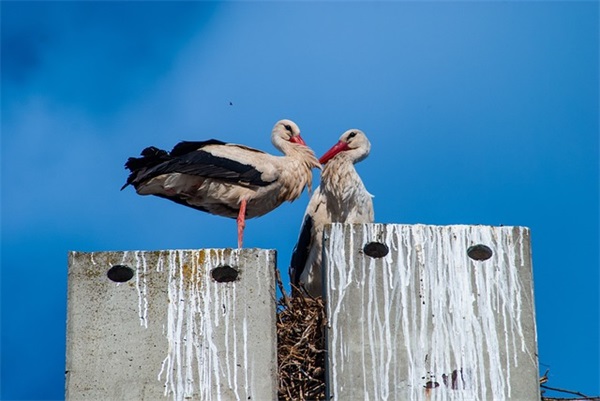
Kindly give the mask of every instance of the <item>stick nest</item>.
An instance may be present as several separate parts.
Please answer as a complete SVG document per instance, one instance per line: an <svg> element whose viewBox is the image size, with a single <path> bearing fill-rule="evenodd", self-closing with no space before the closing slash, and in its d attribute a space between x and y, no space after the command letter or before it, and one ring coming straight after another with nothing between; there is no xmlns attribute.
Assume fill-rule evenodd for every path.
<svg viewBox="0 0 600 401"><path fill-rule="evenodd" d="M277 314L278 362L278 394L279 400L325 400L325 353L324 334L326 323L324 304L322 298L307 298L300 296L288 297L279 281L282 297L278 302ZM296 288L293 293L299 293Z"/></svg>

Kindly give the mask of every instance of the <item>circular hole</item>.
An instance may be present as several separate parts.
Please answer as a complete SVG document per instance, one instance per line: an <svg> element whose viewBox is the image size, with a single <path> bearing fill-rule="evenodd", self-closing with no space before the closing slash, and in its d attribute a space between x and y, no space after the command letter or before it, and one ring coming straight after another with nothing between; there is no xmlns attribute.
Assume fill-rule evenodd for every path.
<svg viewBox="0 0 600 401"><path fill-rule="evenodd" d="M389 249L385 244L378 242L369 242L364 246L363 250L365 254L371 257L376 258L380 258L385 256L389 253Z"/></svg>
<svg viewBox="0 0 600 401"><path fill-rule="evenodd" d="M211 274L214 280L218 282L232 282L237 280L239 272L234 268L225 264L224 266L220 266L212 269Z"/></svg>
<svg viewBox="0 0 600 401"><path fill-rule="evenodd" d="M486 260L492 257L493 252L490 248L485 245L481 244L477 244L472 246L467 249L467 255L472 259L480 261Z"/></svg>
<svg viewBox="0 0 600 401"><path fill-rule="evenodd" d="M434 381L430 381L426 382L426 383L424 387L427 389L430 389L439 387L441 385L438 382Z"/></svg>
<svg viewBox="0 0 600 401"><path fill-rule="evenodd" d="M107 271L107 275L109 279L115 282L125 282L130 280L134 275L134 270L128 266L122 265L114 265Z"/></svg>

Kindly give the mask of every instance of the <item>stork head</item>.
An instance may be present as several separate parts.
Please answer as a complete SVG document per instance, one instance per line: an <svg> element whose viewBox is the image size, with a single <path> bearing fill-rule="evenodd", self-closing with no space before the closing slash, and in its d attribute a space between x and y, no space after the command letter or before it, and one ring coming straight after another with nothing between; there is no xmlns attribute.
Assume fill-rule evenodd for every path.
<svg viewBox="0 0 600 401"><path fill-rule="evenodd" d="M272 133L272 141L275 146L282 141L290 142L306 146L306 144L300 135L300 130L298 126L292 120L284 119L277 122L274 127Z"/></svg>
<svg viewBox="0 0 600 401"><path fill-rule="evenodd" d="M322 156L319 160L321 164L325 164L335 156L342 152L355 163L362 161L369 155L371 145L365 134L361 130L355 129L351 129L342 134L342 135L337 143Z"/></svg>

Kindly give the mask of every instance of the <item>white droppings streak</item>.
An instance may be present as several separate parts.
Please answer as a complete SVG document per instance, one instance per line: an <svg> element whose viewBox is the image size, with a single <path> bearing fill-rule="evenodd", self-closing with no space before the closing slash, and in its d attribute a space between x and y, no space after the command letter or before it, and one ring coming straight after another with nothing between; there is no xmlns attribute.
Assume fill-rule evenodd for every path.
<svg viewBox="0 0 600 401"><path fill-rule="evenodd" d="M236 293L235 283L215 283L209 274L213 268L224 265L237 266L239 262L237 252L219 249L215 250L184 251L178 250L159 253L154 271L159 272L166 271L168 282L167 290L168 302L167 319L164 329L168 345L165 357L160 367L157 378L164 383L164 395L178 401L190 399L211 400L241 400L252 388L248 371L253 362L249 356L248 325L245 308L243 320L238 318L236 310L236 297L245 295ZM148 328L148 304L147 281L148 265L145 252L135 252L136 274L136 288L139 299L138 306L141 325ZM217 328L226 338L215 338Z"/></svg>
<svg viewBox="0 0 600 401"><path fill-rule="evenodd" d="M140 320L140 325L146 328L148 327L148 310L147 287L147 267L146 258L141 257L139 251L135 251L134 255L136 260L135 277L135 285L138 296L138 313Z"/></svg>
<svg viewBox="0 0 600 401"><path fill-rule="evenodd" d="M527 348L522 325L522 299L531 300L531 294L525 294L518 271L525 265L525 228L476 226L364 225L362 244L374 241L384 242L391 252L382 259L366 258L351 239L344 245L344 239L352 235L353 227L334 223L324 252L328 265L329 299L331 388L340 397L344 387L350 385L345 378L348 370L356 373L351 377L359 377L356 369L362 369L362 386L365 393L355 397L367 400L460 400L509 399L512 393L511 375L517 374L518 353L524 353L534 358L534 351ZM475 261L468 257L466 250L474 244L485 244L494 251L492 258L485 261Z"/></svg>
<svg viewBox="0 0 600 401"><path fill-rule="evenodd" d="M344 336L344 332L338 323L338 319L341 314L341 309L344 299L345 290L351 282L351 278L347 273L346 263L353 264L353 257L348 258L339 250L344 248L344 238L342 234L342 226L337 224L332 225L329 245L325 250L325 259L331 262L332 265L337 267L337 269L330 269L328 280L330 290L336 293L336 302L328 293L328 297L333 303L333 311L328 312L329 319L331 323L331 327L340 329L333 330L333 335L331 339L332 349L337 350L343 342ZM344 362L347 358L338 358L338 352L330 353L330 362L333 367L334 371L343 374L344 370ZM332 377L332 388L336 389L339 388L338 375L335 373ZM368 400L368 394L365 399Z"/></svg>

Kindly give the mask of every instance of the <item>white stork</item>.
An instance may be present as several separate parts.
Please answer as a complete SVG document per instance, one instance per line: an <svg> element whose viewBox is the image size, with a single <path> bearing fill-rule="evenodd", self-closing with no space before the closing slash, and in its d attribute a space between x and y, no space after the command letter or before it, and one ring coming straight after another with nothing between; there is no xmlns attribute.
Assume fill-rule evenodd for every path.
<svg viewBox="0 0 600 401"><path fill-rule="evenodd" d="M320 162L325 165L321 175L321 182L311 198L306 210L298 241L292 255L290 267L290 276L292 284L304 289L308 295L315 297L323 295L321 262L322 256L322 237L325 224L337 222L344 223L372 223L374 219L374 212L372 200L372 195L368 193L360 177L355 170L354 164L363 160L369 155L371 145L365 134L357 129L352 129L345 132L334 146L321 157Z"/></svg>
<svg viewBox="0 0 600 401"><path fill-rule="evenodd" d="M321 168L314 153L301 138L298 126L290 120L282 120L276 123L272 131L271 142L286 156L275 156L253 148L212 139L200 142L183 141L179 143L169 152L153 147L149 147L143 150L140 158L129 158L125 166L131 173L122 189L132 184L139 195L155 195L204 212L237 219L238 233L238 247L242 248L245 219L263 215L271 211L286 201L293 201L299 197L305 187L311 188L312 180L312 168Z"/></svg>

